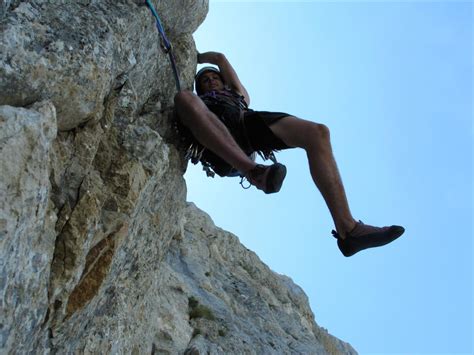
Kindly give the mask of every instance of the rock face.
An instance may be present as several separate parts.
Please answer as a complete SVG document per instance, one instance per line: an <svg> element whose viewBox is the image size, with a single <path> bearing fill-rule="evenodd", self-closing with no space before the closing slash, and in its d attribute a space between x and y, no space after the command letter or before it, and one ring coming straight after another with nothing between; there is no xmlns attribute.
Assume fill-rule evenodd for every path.
<svg viewBox="0 0 474 355"><path fill-rule="evenodd" d="M151 14L142 1L83 0L79 1L11 0L0 3L0 287L1 297L0 332L0 353L152 353L225 354L236 353L271 354L293 353L298 354L355 353L351 346L336 339L317 326L303 291L288 278L274 273L232 235L215 227L209 217L186 201L183 152L174 128L173 103L175 85L167 55L160 50L158 37ZM208 0L153 1L172 42L183 87L191 88L196 65L196 51L192 35L207 13Z"/></svg>

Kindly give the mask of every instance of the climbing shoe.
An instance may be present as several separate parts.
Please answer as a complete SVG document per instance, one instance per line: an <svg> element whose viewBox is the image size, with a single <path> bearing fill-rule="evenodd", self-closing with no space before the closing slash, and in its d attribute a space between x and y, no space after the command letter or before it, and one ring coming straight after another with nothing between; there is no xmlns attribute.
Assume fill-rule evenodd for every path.
<svg viewBox="0 0 474 355"><path fill-rule="evenodd" d="M247 180L253 185L267 194L275 193L280 190L284 179L286 175L286 167L280 163L276 163L269 166L259 165L261 164L256 165L253 169L248 172L246 176Z"/></svg>
<svg viewBox="0 0 474 355"><path fill-rule="evenodd" d="M377 227L366 225L359 221L351 232L347 233L346 238L343 240L337 232L333 230L332 234L337 240L338 247L344 256L349 257L364 249L383 246L393 241L402 235L405 230L403 227L393 225L389 227Z"/></svg>

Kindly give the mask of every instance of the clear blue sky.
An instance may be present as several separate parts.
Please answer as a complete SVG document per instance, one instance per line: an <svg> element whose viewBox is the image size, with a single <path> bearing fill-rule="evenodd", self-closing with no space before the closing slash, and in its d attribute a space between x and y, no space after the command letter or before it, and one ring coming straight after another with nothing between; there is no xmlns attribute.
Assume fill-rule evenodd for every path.
<svg viewBox="0 0 474 355"><path fill-rule="evenodd" d="M385 247L364 251L350 258L343 258L330 234L333 224L324 202L310 177L304 152L299 150L284 151L277 156L288 168L288 174L280 194L266 195L256 189L242 190L238 178L207 178L199 166L189 165L186 175L188 199L210 214L217 225L236 234L244 245L255 252L276 272L290 276L307 293L318 324L334 335L352 344L361 354L376 353L472 353L473 294L472 191L473 6L471 2L258 2L235 2L211 1L209 15L195 34L198 51L222 51L232 63L250 94L253 109L287 112L299 117L326 124L330 128L333 147L354 216L366 223L378 225L402 224L406 229L405 236Z"/></svg>

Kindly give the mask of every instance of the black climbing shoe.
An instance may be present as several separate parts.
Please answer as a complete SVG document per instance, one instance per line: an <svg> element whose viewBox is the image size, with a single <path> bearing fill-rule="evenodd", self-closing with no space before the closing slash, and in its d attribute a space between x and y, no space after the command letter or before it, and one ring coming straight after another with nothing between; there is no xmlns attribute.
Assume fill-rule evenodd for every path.
<svg viewBox="0 0 474 355"><path fill-rule="evenodd" d="M286 175L286 167L280 163L276 163L269 166L266 166L258 164L251 170L247 173L246 177L248 181L259 189L263 191L267 194L274 193L278 192L280 190Z"/></svg>
<svg viewBox="0 0 474 355"><path fill-rule="evenodd" d="M364 249L383 246L393 241L402 235L405 230L403 227L393 225L389 227L377 227L366 225L359 221L351 232L348 232L345 239L341 239L339 234L333 230L332 233L337 240L338 247L344 256L349 257Z"/></svg>

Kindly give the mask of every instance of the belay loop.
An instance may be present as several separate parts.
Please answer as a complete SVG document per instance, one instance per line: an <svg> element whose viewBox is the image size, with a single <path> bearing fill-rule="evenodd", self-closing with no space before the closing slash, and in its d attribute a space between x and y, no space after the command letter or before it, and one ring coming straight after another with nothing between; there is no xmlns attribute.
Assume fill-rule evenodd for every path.
<svg viewBox="0 0 474 355"><path fill-rule="evenodd" d="M171 64L176 84L177 91L180 92L181 88L178 72L175 59L172 50L172 46L165 33L159 17L153 5L150 0L145 0L146 4L152 13L156 21L156 27L160 35L160 45L165 53L169 55L169 57Z"/></svg>

